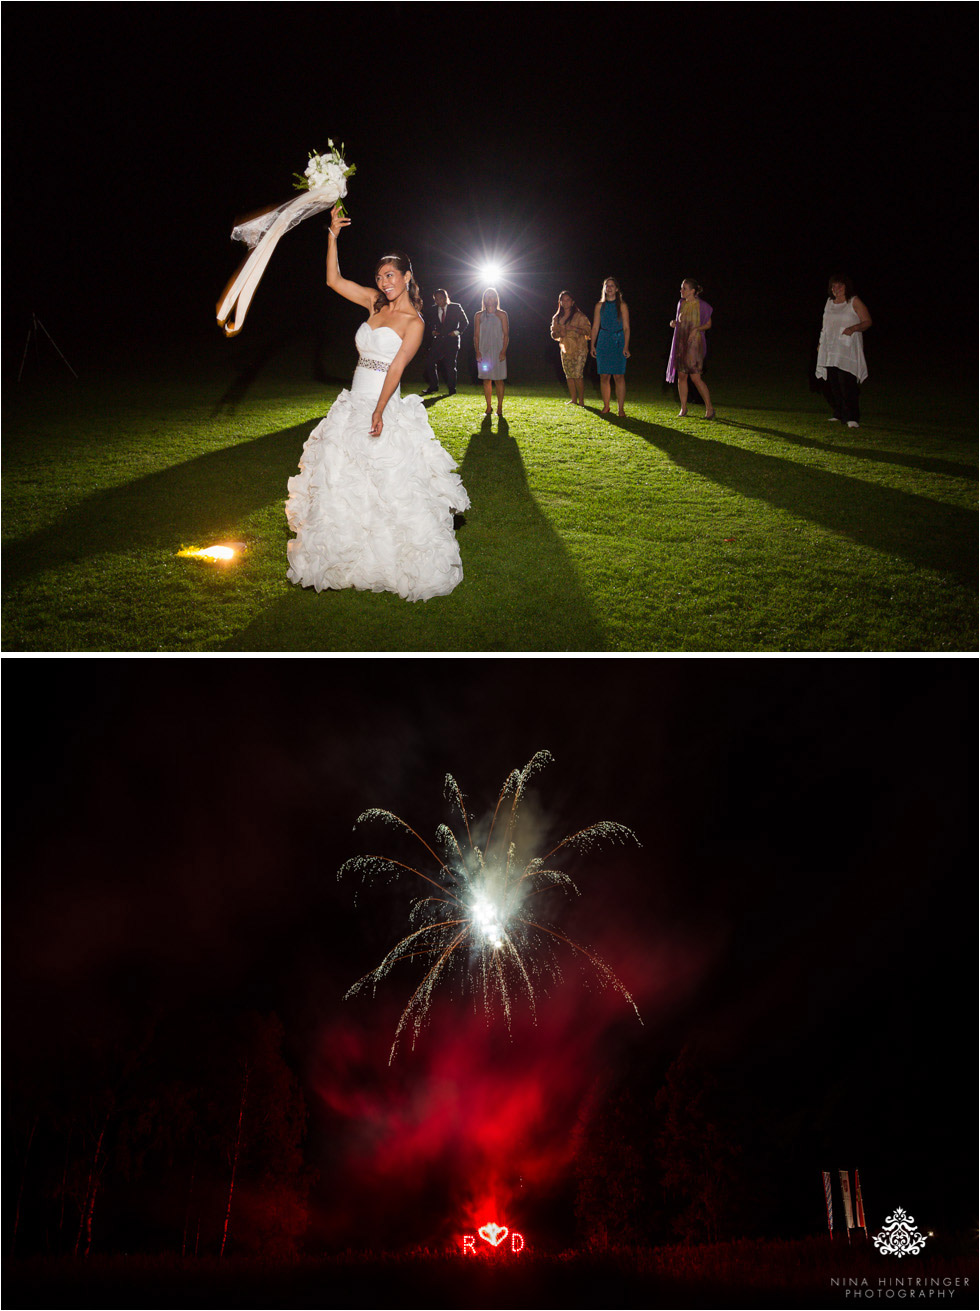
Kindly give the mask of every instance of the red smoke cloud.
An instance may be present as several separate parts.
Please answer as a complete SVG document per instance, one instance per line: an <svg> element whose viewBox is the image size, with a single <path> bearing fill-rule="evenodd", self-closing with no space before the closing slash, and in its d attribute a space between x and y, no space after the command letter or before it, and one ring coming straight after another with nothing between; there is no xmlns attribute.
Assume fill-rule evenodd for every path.
<svg viewBox="0 0 980 1311"><path fill-rule="evenodd" d="M644 1026L620 994L565 961L565 977L538 996L536 1024L525 999L515 1000L510 1034L503 1013L490 1015L448 989L434 999L431 1018L412 1050L410 1042L401 1044L392 1064L387 1063L398 1012L390 1003L407 1000L409 980L391 977L377 1000L351 1003L349 1017L331 1024L322 1032L314 1073L333 1167L324 1169L325 1240L360 1245L438 1244L492 1221L525 1231L531 1243L535 1208L548 1203L567 1176L576 1148L576 1128L588 1091L629 1043L650 1039L653 1026L687 994L704 969L705 951L637 941L597 947L637 1000Z"/></svg>

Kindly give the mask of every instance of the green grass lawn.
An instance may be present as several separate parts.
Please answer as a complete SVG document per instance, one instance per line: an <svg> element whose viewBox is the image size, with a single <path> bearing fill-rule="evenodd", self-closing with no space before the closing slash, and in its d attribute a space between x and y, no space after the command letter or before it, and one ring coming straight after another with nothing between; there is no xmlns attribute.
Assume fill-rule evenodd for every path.
<svg viewBox="0 0 980 1311"><path fill-rule="evenodd" d="M466 577L451 596L412 605L391 594L307 591L285 580L285 487L307 435L342 385L317 383L299 352L279 350L247 370L218 355L73 380L67 373L8 384L5 395L3 644L6 651L235 652L498 651L695 652L962 652L976 649L976 458L974 425L965 404L933 403L900 378L865 389L863 426L853 431L828 422L826 404L797 377L744 378L733 367L710 377L719 419L678 418L675 396L632 371L626 420L600 418L598 396L589 390L586 410L567 405L558 380L511 386L504 424L482 422L483 398L472 386L435 402L428 411L437 436L458 461L473 504L458 535ZM244 557L229 566L178 557L180 548L226 539L246 542Z"/></svg>

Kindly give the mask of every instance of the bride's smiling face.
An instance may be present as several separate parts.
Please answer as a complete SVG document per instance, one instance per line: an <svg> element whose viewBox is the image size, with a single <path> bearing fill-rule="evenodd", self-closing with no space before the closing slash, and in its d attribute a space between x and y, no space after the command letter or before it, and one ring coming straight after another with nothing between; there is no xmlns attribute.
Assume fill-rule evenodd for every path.
<svg viewBox="0 0 980 1311"><path fill-rule="evenodd" d="M378 271L376 275L376 283L379 289L387 298L390 303L405 291L410 279L410 274L399 271L393 264L385 264Z"/></svg>

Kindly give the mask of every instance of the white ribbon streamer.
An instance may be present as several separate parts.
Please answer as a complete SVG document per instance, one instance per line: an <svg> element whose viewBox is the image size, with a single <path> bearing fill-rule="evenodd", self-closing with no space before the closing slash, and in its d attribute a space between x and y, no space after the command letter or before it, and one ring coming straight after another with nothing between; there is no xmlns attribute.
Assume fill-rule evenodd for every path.
<svg viewBox="0 0 980 1311"><path fill-rule="evenodd" d="M232 238L246 243L252 250L227 285L217 306L217 321L227 337L235 336L242 328L252 298L278 241L286 232L311 215L333 206L340 197L333 188L323 187L305 193L259 214L234 228Z"/></svg>

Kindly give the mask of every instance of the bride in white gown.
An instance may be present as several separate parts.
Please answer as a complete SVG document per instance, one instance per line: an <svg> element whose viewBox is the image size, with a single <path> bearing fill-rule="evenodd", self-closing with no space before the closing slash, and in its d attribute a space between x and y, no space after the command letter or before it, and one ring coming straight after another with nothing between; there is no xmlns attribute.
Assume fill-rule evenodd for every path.
<svg viewBox="0 0 980 1311"><path fill-rule="evenodd" d="M421 299L408 258L400 253L383 256L377 265L374 290L341 277L337 249L338 232L351 221L332 210L327 260L327 286L370 312L354 336L359 358L350 390L343 391L304 445L299 474L288 480L287 521L296 538L288 543L288 579L305 587L392 591L412 602L450 593L462 581L463 573L452 515L469 507L469 500L453 461L435 437L419 396L400 397L401 374L423 342Z"/></svg>

